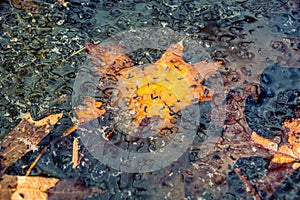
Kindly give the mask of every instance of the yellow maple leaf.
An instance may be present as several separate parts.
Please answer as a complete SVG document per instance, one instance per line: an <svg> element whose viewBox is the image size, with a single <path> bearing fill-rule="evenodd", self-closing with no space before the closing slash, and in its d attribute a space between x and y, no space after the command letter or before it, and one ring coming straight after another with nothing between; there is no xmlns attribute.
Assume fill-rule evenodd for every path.
<svg viewBox="0 0 300 200"><path fill-rule="evenodd" d="M153 64L150 64L144 67L134 66L129 56L124 53L125 49L117 45L108 46L106 45L97 45L87 44L87 50L91 58L94 65L98 67L103 76L107 76L114 77L117 83L117 89L120 93L121 99L126 99L126 105L120 105L130 113L134 113L133 118L137 128L144 119L154 118L159 118L163 124L169 124L173 114L179 111L189 105L211 100L213 93L214 92L199 83L206 77L215 74L218 68L221 64L220 62L212 63L202 62L191 64L184 61L182 55L184 49L182 43L177 43L170 46L158 61Z"/></svg>

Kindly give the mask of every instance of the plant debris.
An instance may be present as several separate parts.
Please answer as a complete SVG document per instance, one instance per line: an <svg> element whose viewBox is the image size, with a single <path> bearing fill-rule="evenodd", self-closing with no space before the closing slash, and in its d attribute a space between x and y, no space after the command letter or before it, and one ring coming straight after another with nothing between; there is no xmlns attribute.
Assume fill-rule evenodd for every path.
<svg viewBox="0 0 300 200"><path fill-rule="evenodd" d="M62 113L58 114L52 114L42 119L35 121L32 119L30 113L26 113L17 126L9 133L6 136L0 143L1 146L0 157L2 172L14 162L16 161L24 155L31 150L37 150L37 145L46 135L50 133L54 126L62 116Z"/></svg>
<svg viewBox="0 0 300 200"><path fill-rule="evenodd" d="M300 161L299 163L300 157L300 144L299 140L300 128L300 119L287 119L283 124L283 133L281 138L277 136L271 139L264 138L260 136L255 132L252 133L251 137L254 142L260 145L264 148L270 151L274 154L274 156L271 161L279 164L294 163L293 165L293 169L296 169L295 170L300 167ZM288 138L286 142L282 142L280 141L285 141L286 136Z"/></svg>
<svg viewBox="0 0 300 200"><path fill-rule="evenodd" d="M1 177L0 184L0 199L9 199L36 200L47 199L51 200L66 199L82 199L86 197L90 196L94 194L102 194L106 191L99 189L91 189L84 186L82 181L74 179L70 179L60 180L56 178L50 178L34 176L20 176L6 175L6 174Z"/></svg>
<svg viewBox="0 0 300 200"><path fill-rule="evenodd" d="M0 199L16 199L33 200L48 199L47 189L48 190L56 185L56 183L60 180L55 178L36 177L30 176L31 177L25 176L19 176L5 175L1 177L0 186Z"/></svg>
<svg viewBox="0 0 300 200"><path fill-rule="evenodd" d="M171 122L174 114L187 106L205 101L210 101L214 92L201 84L204 79L215 74L217 70L221 65L221 62L209 63L203 61L193 64L187 63L182 59L183 46L180 42L170 46L165 52L160 59L154 63L143 67L139 66L135 66L123 47L118 45L95 45L88 43L86 47L94 66L98 68L100 76L108 82L110 81L117 85L115 91L119 91L120 99L121 103L118 103L123 111L129 111L134 119L131 123L136 130L152 119L159 120L159 124L164 124L164 127L172 128ZM127 101L122 103L122 99Z"/></svg>

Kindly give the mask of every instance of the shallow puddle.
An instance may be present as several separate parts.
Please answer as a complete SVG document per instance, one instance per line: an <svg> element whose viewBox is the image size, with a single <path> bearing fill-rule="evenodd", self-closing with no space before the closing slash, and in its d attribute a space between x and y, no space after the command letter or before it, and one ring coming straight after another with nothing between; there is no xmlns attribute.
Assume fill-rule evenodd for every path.
<svg viewBox="0 0 300 200"><path fill-rule="evenodd" d="M131 0L126 1L82 0L69 0L23 1L14 0L0 2L0 88L0 133L1 147L0 156L1 184L5 186L5 175L50 177L59 179L61 183L46 192L48 199L57 198L54 194L59 192L64 195L74 192L72 198L87 199L299 199L299 189L300 143L299 137L300 103L300 19L299 2L295 0L277 0L265 1L243 0L217 1L204 0L198 1L169 0L157 1ZM25 113L29 113L33 120L40 122L29 126L37 127L44 123L41 129L33 128L33 132L43 139L35 146L17 134L26 133L29 121L21 121ZM7 140L12 147L22 143L24 147L7 160ZM63 114L57 123L49 124L40 120L55 114ZM69 184L69 191L61 189ZM22 129L14 128L23 123ZM16 139L8 137L13 133ZM49 133L45 134L46 125Z"/></svg>

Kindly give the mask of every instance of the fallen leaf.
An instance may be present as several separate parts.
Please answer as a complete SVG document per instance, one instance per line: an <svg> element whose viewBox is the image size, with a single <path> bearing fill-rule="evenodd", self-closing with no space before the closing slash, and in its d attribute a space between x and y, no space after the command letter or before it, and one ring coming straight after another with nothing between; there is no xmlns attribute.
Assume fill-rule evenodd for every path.
<svg viewBox="0 0 300 200"><path fill-rule="evenodd" d="M258 181L257 186L261 191L265 191L269 196L281 185L282 181L292 174L292 172L300 167L300 158L298 153L299 145L299 139L297 135L300 133L300 118L294 118L292 119L286 119L283 124L281 136L276 136L270 139L259 136L256 132L252 132L251 138L256 145L259 145L259 147L267 150L273 155L266 176ZM286 136L288 139L286 140Z"/></svg>
<svg viewBox="0 0 300 200"><path fill-rule="evenodd" d="M265 193L265 199L270 199L266 197L270 197L282 184L289 176L291 176L294 170L292 167L294 165L291 163L287 163L279 164L274 162L270 162L266 175L262 178L258 180L255 184L261 193Z"/></svg>
<svg viewBox="0 0 300 200"><path fill-rule="evenodd" d="M52 200L69 199L79 200L92 195L97 194L104 194L105 192L104 190L93 188L87 188L81 180L77 180L71 179L61 180L54 178L49 178L34 176L16 176L6 174L1 177L0 184L0 199L25 200L35 200L48 199Z"/></svg>
<svg viewBox="0 0 300 200"><path fill-rule="evenodd" d="M5 173L5 175L1 177L0 186L0 199L11 199L16 200L20 199L25 200L35 200L48 199L48 197L47 190L48 190L56 185L55 184L59 181L59 179L53 178L35 177L29 176L18 176L6 175Z"/></svg>
<svg viewBox="0 0 300 200"><path fill-rule="evenodd" d="M296 118L298 119L285 120L284 124L282 125L288 129L288 138L289 136L288 142L291 146L291 148L293 152L297 157L298 158L300 158L300 118Z"/></svg>
<svg viewBox="0 0 300 200"><path fill-rule="evenodd" d="M134 65L132 61L129 56L124 53L125 52L125 48L119 45L97 45L89 43L86 43L86 49L93 63L96 67L101 68L102 71L111 72L115 72L121 70L125 68L131 67Z"/></svg>
<svg viewBox="0 0 300 200"><path fill-rule="evenodd" d="M78 200L96 194L103 194L107 191L95 188L87 188L81 180L67 179L66 180L62 180L60 181L53 187L49 190L47 192L49 199L50 200L56 200L67 199Z"/></svg>
<svg viewBox="0 0 300 200"><path fill-rule="evenodd" d="M278 152L278 153L274 155L273 159L272 157L272 162L278 163L281 164L287 163L291 163L295 161L295 158L290 155L292 155L291 153L293 152L289 152L281 150L279 151ZM283 154L279 154L282 152L283 153L289 154L287 155Z"/></svg>
<svg viewBox="0 0 300 200"><path fill-rule="evenodd" d="M62 114L53 114L46 117L40 120L35 121L31 118L30 113L26 113L18 125L9 133L5 137L0 144L1 148L0 153L0 159L2 170L3 170L10 166L14 162L31 150L35 150L37 145L46 135L50 133L54 126L62 116Z"/></svg>
<svg viewBox="0 0 300 200"><path fill-rule="evenodd" d="M278 139L278 136L274 137L276 138L269 139L259 136L257 133L253 132L251 136L251 138L254 142L271 151L274 155L273 159L270 161L281 164L287 163L291 163L295 162L295 165L293 165L293 168L299 167L300 153L300 119L294 118L296 119L288 119L284 121L283 126L283 130L286 130L282 137L288 136L288 140L287 143L281 142L281 141L285 141L282 139ZM276 143L273 141L280 141L280 142L281 143Z"/></svg>
<svg viewBox="0 0 300 200"><path fill-rule="evenodd" d="M62 0L56 0L56 2L57 2L65 7L69 4L69 2Z"/></svg>
<svg viewBox="0 0 300 200"><path fill-rule="evenodd" d="M49 6L49 4L48 3L35 0L12 0L10 1L13 6L18 9L21 9L27 12L28 13L39 13L40 11L41 7ZM55 1L65 7L70 3L63 0L57 0ZM34 20L33 22L35 22Z"/></svg>
<svg viewBox="0 0 300 200"><path fill-rule="evenodd" d="M276 151L278 150L278 145L275 141L274 143L273 141L263 137L259 135L255 132L254 131L251 135L251 139L257 144L262 146L260 147L267 149L267 150Z"/></svg>
<svg viewBox="0 0 300 200"><path fill-rule="evenodd" d="M183 46L179 44L173 44L162 56L157 62L152 65L146 66L145 69L138 68L132 69L125 69L120 71L121 75L119 82L118 89L122 92L122 96L129 97L130 99L129 110L135 110L137 113L135 117L139 125L143 119L158 116L163 119L171 120L173 118L171 113L175 113L189 105L206 101L210 101L214 92L199 83L209 74L207 73L215 74L218 67L220 66L219 63L211 63L201 62L194 65L185 62L182 57Z"/></svg>
<svg viewBox="0 0 300 200"><path fill-rule="evenodd" d="M255 94L260 91L258 89L258 84L251 83L246 85L242 88L230 91L226 99L226 116L221 137L211 138L203 143L193 144L192 149L199 150L199 158L192 163L192 167L184 172L182 176L186 179L185 190L187 193L195 194L199 197L205 196L206 193L210 194L213 199L222 199L228 192L229 185L228 174L233 173L235 164L239 159L253 157L259 157L268 158L272 157L268 150L257 148L251 142L251 138L250 138L252 131L247 122L244 111L245 101L249 95ZM253 185L252 181L241 178L244 183L245 192L250 196L258 195L254 189L255 185Z"/></svg>
<svg viewBox="0 0 300 200"><path fill-rule="evenodd" d="M240 168L235 168L235 171L238 176L240 179L241 180L242 180L246 187L249 194L251 194L251 196L255 197L256 200L261 200L263 199L259 193L256 187L248 180L246 174L245 176Z"/></svg>
<svg viewBox="0 0 300 200"><path fill-rule="evenodd" d="M66 136L74 132L79 126L84 124L92 120L105 114L107 112L106 111L102 106L102 102L96 102L95 99L94 99L90 97L85 97L85 99L79 104L75 110L76 115L77 117L76 121L73 126L72 126L67 130L65 131L64 135Z"/></svg>
<svg viewBox="0 0 300 200"><path fill-rule="evenodd" d="M81 125L102 115L106 113L105 109L103 108L99 108L102 106L102 102L96 102L93 98L89 97L85 97L85 98L81 104L76 108L75 112L79 121L80 126Z"/></svg>
<svg viewBox="0 0 300 200"><path fill-rule="evenodd" d="M174 114L187 106L205 101L210 101L213 94L213 91L200 84L203 79L216 73L217 69L221 66L221 62L212 63L200 62L193 65L184 61L182 57L183 47L181 43L173 44L169 47L159 60L154 63L144 67L134 66L129 56L124 53L125 49L118 45L95 45L88 43L86 47L92 61L95 66L99 68L102 78L112 80L117 85L115 89L119 92L120 97L118 101L118 105L122 111L126 111L130 116L130 124L133 130L150 123L152 118L160 121L158 122L165 127L169 126ZM124 121L123 117L120 121Z"/></svg>
<svg viewBox="0 0 300 200"><path fill-rule="evenodd" d="M11 2L13 6L17 8L17 9L21 9L26 11L27 12L34 13L38 13L38 7L40 6L40 2L32 0L12 0Z"/></svg>

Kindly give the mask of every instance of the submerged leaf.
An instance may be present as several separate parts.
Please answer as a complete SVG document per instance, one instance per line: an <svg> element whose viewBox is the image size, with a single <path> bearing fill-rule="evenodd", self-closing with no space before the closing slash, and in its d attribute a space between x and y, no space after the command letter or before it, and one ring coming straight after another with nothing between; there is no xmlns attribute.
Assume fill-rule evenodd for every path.
<svg viewBox="0 0 300 200"><path fill-rule="evenodd" d="M59 180L60 179L52 178L37 177L27 176L19 176L5 175L1 177L0 186L0 199L10 199L35 200L48 199L48 195L46 192L56 184Z"/></svg>
<svg viewBox="0 0 300 200"><path fill-rule="evenodd" d="M79 126L84 124L90 121L105 114L106 112L106 111L102 106L102 102L96 102L95 99L94 99L90 97L85 97L85 98L81 103L75 110L78 122L69 128L64 134L65 136L70 134L75 131L78 127Z"/></svg>
<svg viewBox="0 0 300 200"><path fill-rule="evenodd" d="M251 138L255 143L260 145L264 148L268 150L277 151L278 149L278 144L266 138L262 137L255 132L253 132L251 136Z"/></svg>
<svg viewBox="0 0 300 200"><path fill-rule="evenodd" d="M39 13L41 7L49 6L50 5L45 2L36 0L9 0L10 2L15 8L23 10L29 13ZM68 4L69 3L63 0L56 0L56 2L66 7ZM37 21L33 20L31 21L34 23Z"/></svg>
<svg viewBox="0 0 300 200"><path fill-rule="evenodd" d="M277 143L274 141L285 141L282 139L280 140L276 137L272 139L268 139L260 136L257 133L253 132L251 136L251 138L254 142L271 151L274 155L272 162L278 163L281 164L290 163L294 163L293 168L297 168L299 167L300 153L300 119L295 118L297 119L286 120L283 124L283 128L285 133L286 132L283 136L284 137L288 136L288 140L287 143L281 142L282 143Z"/></svg>
<svg viewBox="0 0 300 200"><path fill-rule="evenodd" d="M53 114L46 117L40 120L35 121L31 118L30 113L27 113L16 127L9 133L6 136L0 143L1 148L0 153L0 157L1 167L5 169L11 165L14 162L31 150L35 150L36 146L46 135L50 133L54 126L58 121L61 118L62 114Z"/></svg>
<svg viewBox="0 0 300 200"><path fill-rule="evenodd" d="M79 121L79 124L83 124L102 115L106 113L105 109L101 108L102 104L101 102L97 102L93 99L90 97L86 97L79 107L75 110L75 112Z"/></svg>
<svg viewBox="0 0 300 200"><path fill-rule="evenodd" d="M134 66L129 56L125 54L125 49L117 45L97 45L87 44L87 50L94 65L99 68L102 78L107 77L115 80L116 90L120 96L118 103L122 110L126 110L130 114L131 126L137 128L151 119L159 119L162 124L168 125L174 114L189 105L211 100L213 91L202 85L201 81L208 76L214 75L221 64L218 62L214 63L200 62L193 65L184 61L182 57L183 47L181 43L177 43L170 46L158 61L145 67L138 66Z"/></svg>
<svg viewBox="0 0 300 200"><path fill-rule="evenodd" d="M208 73L214 74L219 66L219 62L215 64L203 62L193 65L185 62L182 57L183 47L179 44L174 44L167 50L157 62L144 68L127 69L120 71L121 75L119 82L118 88L122 93L122 95L130 99L129 110L135 110L137 113L135 118L139 124L141 123L144 118L158 116L163 119L172 119L171 113L175 113L189 105L205 101L211 100L213 92L204 86L199 84Z"/></svg>
<svg viewBox="0 0 300 200"><path fill-rule="evenodd" d="M67 180L62 180L57 183L54 187L47 191L50 200L70 199L82 199L91 195L96 194L101 194L105 193L105 191L100 189L93 189L87 188L81 180L65 179Z"/></svg>
<svg viewBox="0 0 300 200"><path fill-rule="evenodd" d="M54 178L48 178L35 176L20 176L6 175L1 177L0 184L0 199L11 199L34 200L49 199L53 200L60 199L82 199L91 195L96 194L102 194L106 191L99 189L91 189L84 186L83 182L79 180L75 180L71 179L61 180Z"/></svg>

